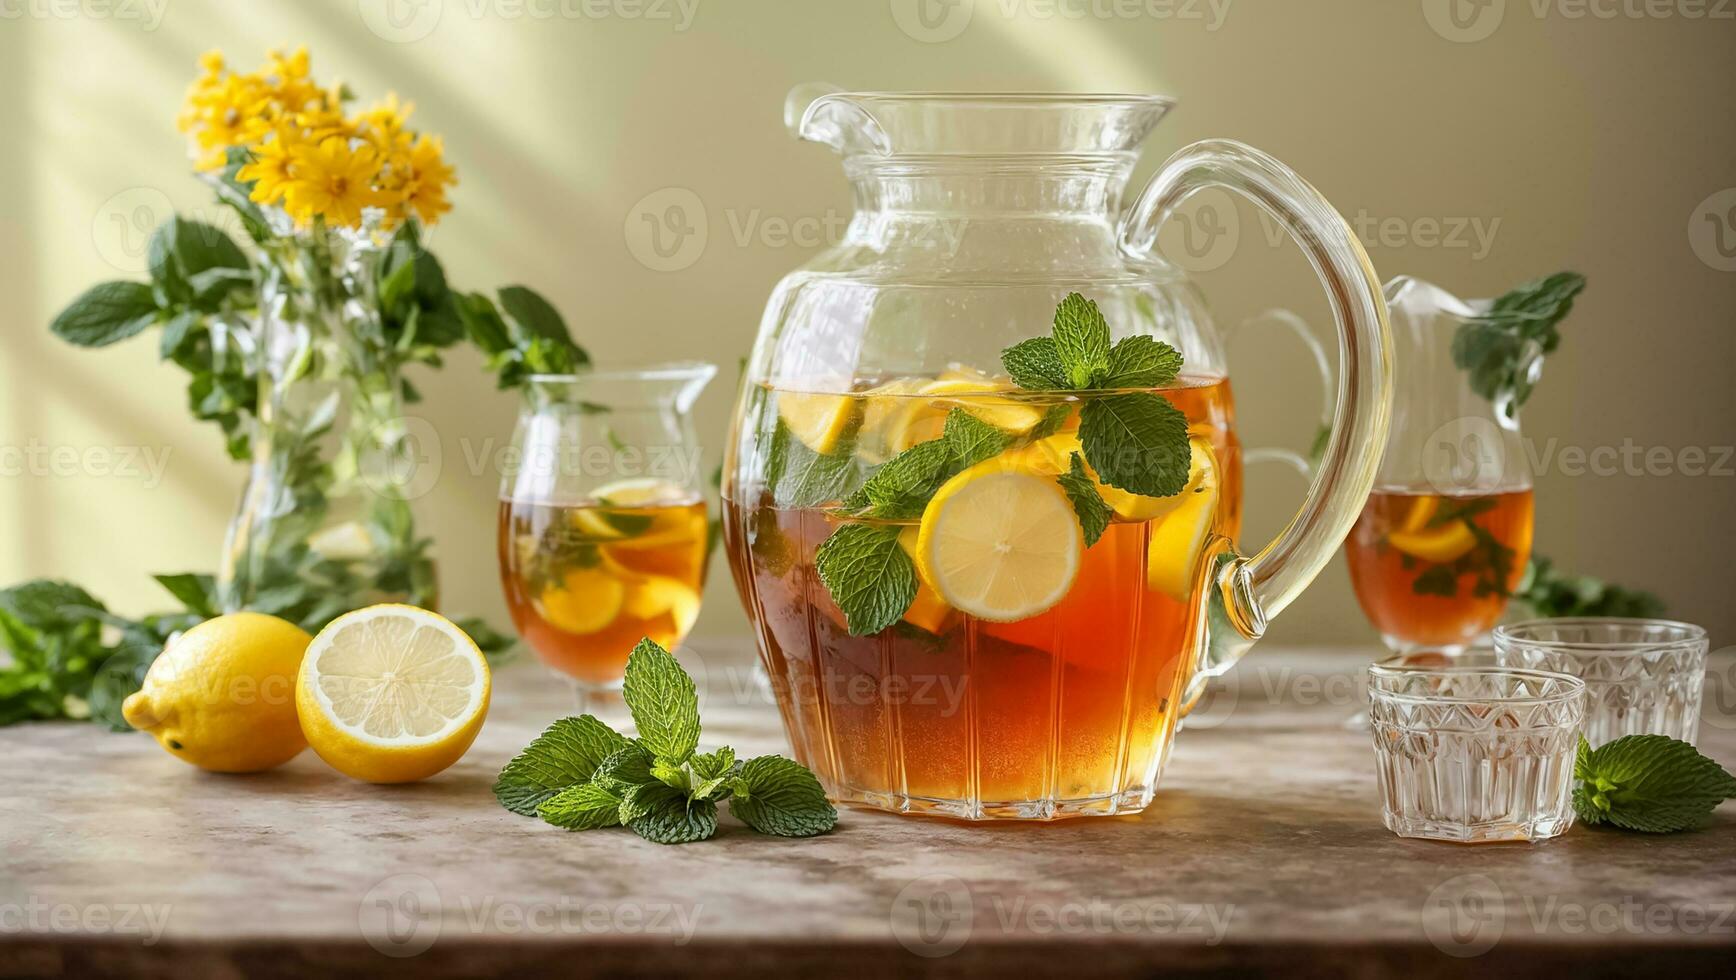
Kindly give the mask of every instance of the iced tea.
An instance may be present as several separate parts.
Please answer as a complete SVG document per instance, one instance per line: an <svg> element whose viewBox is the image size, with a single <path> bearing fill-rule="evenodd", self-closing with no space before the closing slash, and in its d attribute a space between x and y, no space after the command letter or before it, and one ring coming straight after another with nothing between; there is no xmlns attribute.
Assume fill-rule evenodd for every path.
<svg viewBox="0 0 1736 980"><path fill-rule="evenodd" d="M1198 633L1197 585L1209 557L1235 534L1239 523L1240 461L1227 382L1216 378L1182 378L1159 392L1187 416L1196 464L1212 472L1208 489L1196 471L1187 491L1165 501L1112 499L1118 512L1098 539L1083 551L1076 575L1059 601L1035 615L1005 623L955 609L925 580L898 622L871 635L854 635L816 568L815 552L841 525L865 522L840 506L872 468L902 449L939 434L946 411L957 407L1017 435L1039 418L1055 432L1030 452L1058 442L1062 462L1077 444L1079 410L1099 393L985 392L968 384L950 388L944 378L892 380L856 391L846 410L826 401L826 420L847 419L835 433L810 425L814 396L768 388L752 391L736 450L749 460L731 471L764 477L725 488L725 542L797 758L816 772L834 798L894 809L968 817L1046 817L1136 810L1148 803L1174 728ZM798 448L810 465L793 477L776 443L801 429L828 453ZM908 520L868 522L897 529L900 545L910 550L921 532L915 515ZM1053 465L1012 451L1009 467Z"/></svg>
<svg viewBox="0 0 1736 980"><path fill-rule="evenodd" d="M1530 488L1491 493L1444 495L1428 490L1377 488L1371 495L1344 545L1354 590L1365 614L1393 649L1462 648L1492 628L1500 618L1529 561L1533 529L1533 495Z"/></svg>
<svg viewBox="0 0 1736 980"><path fill-rule="evenodd" d="M698 614L705 567L707 528L705 502L696 499L637 506L615 506L597 503L560 505L502 500L499 510L500 569L509 611L519 634L546 664L590 687L609 687L620 683L629 651L645 636L671 650L684 639Z"/></svg>

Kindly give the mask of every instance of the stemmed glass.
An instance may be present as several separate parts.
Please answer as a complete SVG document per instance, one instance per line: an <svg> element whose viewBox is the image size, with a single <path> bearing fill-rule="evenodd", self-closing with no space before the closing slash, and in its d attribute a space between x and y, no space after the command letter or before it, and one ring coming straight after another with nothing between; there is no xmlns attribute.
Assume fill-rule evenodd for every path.
<svg viewBox="0 0 1736 980"><path fill-rule="evenodd" d="M691 420L692 405L716 371L715 365L687 361L638 369L533 376L526 382L510 460L502 479L498 523L498 552L502 586L517 633L545 664L571 681L582 712L603 693L619 689L630 650L646 636L670 650L682 642L697 618L706 569L708 526L699 448Z"/></svg>

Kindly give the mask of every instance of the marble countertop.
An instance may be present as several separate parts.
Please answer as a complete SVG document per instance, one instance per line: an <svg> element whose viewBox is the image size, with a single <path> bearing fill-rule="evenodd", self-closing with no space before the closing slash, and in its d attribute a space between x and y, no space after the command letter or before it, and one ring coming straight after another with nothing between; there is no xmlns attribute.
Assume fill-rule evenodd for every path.
<svg viewBox="0 0 1736 980"><path fill-rule="evenodd" d="M1042 825L973 825L847 809L833 834L801 842L759 836L728 819L712 842L662 848L620 830L570 834L500 809L489 790L498 768L571 702L530 659L499 671L491 720L464 761L427 783L385 788L348 781L309 752L273 773L233 778L192 771L143 737L58 722L0 729L0 976L101 974L461 976L543 971L637 975L789 972L1074 975L1281 971L1290 976L1728 974L1736 946L1736 802L1703 831L1655 838L1580 827L1549 843L1466 846L1399 839L1380 825L1369 737L1342 724L1362 697L1355 679L1373 651L1259 649L1200 710L1180 738L1155 802L1143 815ZM731 743L744 755L786 750L773 708L753 684L745 646L710 642L683 656L706 680L706 744ZM1736 759L1736 708L1702 726L1701 748L1730 766ZM1736 669L1723 664L1707 696L1728 702Z"/></svg>

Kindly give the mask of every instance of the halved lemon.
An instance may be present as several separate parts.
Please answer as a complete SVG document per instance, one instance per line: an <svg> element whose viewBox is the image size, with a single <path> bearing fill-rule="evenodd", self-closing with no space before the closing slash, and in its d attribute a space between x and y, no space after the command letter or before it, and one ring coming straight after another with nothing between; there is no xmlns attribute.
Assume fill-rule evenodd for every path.
<svg viewBox="0 0 1736 980"><path fill-rule="evenodd" d="M1136 498L1142 501L1154 501L1164 506L1152 520L1147 560L1147 585L1183 602L1192 591L1194 572L1214 525L1220 494L1219 479L1215 456L1209 444L1196 438L1190 439L1191 459L1189 484L1178 495L1166 498Z"/></svg>
<svg viewBox="0 0 1736 980"><path fill-rule="evenodd" d="M812 393L787 392L777 395L777 406L780 418L796 438L813 451L824 455L834 452L849 426L853 413L853 400L850 396Z"/></svg>
<svg viewBox="0 0 1736 980"><path fill-rule="evenodd" d="M883 463L903 448L902 442L918 416L929 407L922 399L916 397L927 382L916 378L899 378L864 391L863 421L858 434L857 453L871 464Z"/></svg>
<svg viewBox="0 0 1736 980"><path fill-rule="evenodd" d="M1452 562L1472 550L1477 544L1475 534L1460 520L1454 520L1437 528L1428 530L1406 531L1401 530L1389 533L1387 540L1392 547L1404 553L1427 561L1439 563Z"/></svg>
<svg viewBox="0 0 1736 980"><path fill-rule="evenodd" d="M997 458L967 469L946 482L927 505L920 522L916 552L918 571L945 603L986 621L1009 622L1036 616L1062 601L1077 577L1084 552L1083 535L1073 507L1052 475L1032 471L1013 461Z"/></svg>
<svg viewBox="0 0 1736 980"><path fill-rule="evenodd" d="M491 698L491 677L488 665L471 638L451 622L433 612L411 606L388 604L360 609L335 619L312 640L302 661L296 688L296 704L303 732L318 755L341 773L369 782L390 783L419 780L443 771L465 754L482 726Z"/></svg>
<svg viewBox="0 0 1736 980"><path fill-rule="evenodd" d="M559 585L545 590L535 600L536 611L551 625L569 634L584 635L598 632L610 625L620 613L625 601L627 588L621 577L600 566L571 569L564 574Z"/></svg>

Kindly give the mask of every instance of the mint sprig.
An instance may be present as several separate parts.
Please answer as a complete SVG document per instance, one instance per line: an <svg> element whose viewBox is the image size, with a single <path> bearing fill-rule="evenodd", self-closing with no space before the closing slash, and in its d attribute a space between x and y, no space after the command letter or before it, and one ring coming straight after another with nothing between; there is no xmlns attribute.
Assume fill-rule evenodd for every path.
<svg viewBox="0 0 1736 980"><path fill-rule="evenodd" d="M1652 833L1669 833L1701 826L1709 820L1712 810L1726 799L1736 798L1736 777L1683 741L1661 735L1626 735L1594 750L1581 735L1575 764L1573 804L1580 820L1589 825L1608 824L1628 830Z"/></svg>
<svg viewBox="0 0 1736 980"><path fill-rule="evenodd" d="M1570 312L1575 298L1586 287L1585 277L1575 272L1560 272L1522 285L1496 299L1487 312L1460 325L1452 339L1451 352L1456 366L1468 372L1469 385L1474 392L1492 403L1510 392L1514 409L1525 404L1534 385L1526 367L1528 345L1535 343L1544 356L1554 351L1560 342L1559 323Z"/></svg>
<svg viewBox="0 0 1736 980"><path fill-rule="evenodd" d="M1192 460L1185 415L1160 395L1138 389L1162 387L1176 378L1184 359L1173 347L1148 336L1132 336L1111 344L1109 325L1094 302L1072 292L1057 307L1049 335L1020 342L1002 351L1002 366L1018 388L1043 393L1100 392L1080 409L1079 435L1085 459L1074 453L1069 471L1056 478L1078 515L1087 547L1096 543L1114 516L1098 490L1096 481L1134 493L1158 497L1177 494L1187 485ZM766 479L774 497L797 509L840 500L842 516L869 521L907 521L920 517L941 485L966 468L1057 433L1073 414L1073 400L1051 405L1040 421L1022 436L1004 432L962 407L949 411L940 437L907 448L873 470L854 491L844 491L860 470L848 445L827 456L810 452L791 436L781 422L772 434ZM918 592L916 566L899 542L902 529L895 524L845 522L815 551L815 569L842 612L851 635L872 635L899 622Z"/></svg>
<svg viewBox="0 0 1736 980"><path fill-rule="evenodd" d="M667 650L644 638L629 655L623 696L640 732L636 740L616 732L592 715L558 719L503 769L493 789L498 800L514 813L539 816L549 824L576 831L624 825L647 840L668 845L705 840L717 831L718 803L727 801L732 814L757 832L786 837L809 837L831 830L838 817L815 776L800 764L778 756L763 756L741 763L729 746L705 753L696 751L700 732L697 691L691 678Z"/></svg>

